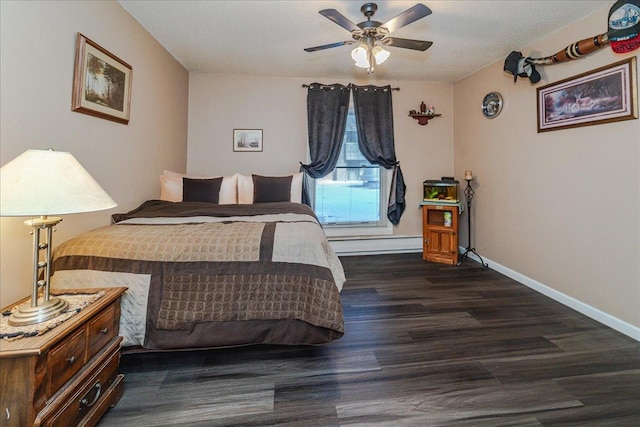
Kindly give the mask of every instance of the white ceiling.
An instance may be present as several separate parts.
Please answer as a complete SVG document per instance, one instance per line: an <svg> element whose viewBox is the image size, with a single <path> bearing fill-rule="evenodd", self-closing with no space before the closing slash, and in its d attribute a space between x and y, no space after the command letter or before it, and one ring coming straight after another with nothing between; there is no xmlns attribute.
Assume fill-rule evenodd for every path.
<svg viewBox="0 0 640 427"><path fill-rule="evenodd" d="M309 53L302 49L352 39L349 32L318 13L322 9L334 8L355 23L366 20L359 8L367 1L216 1L159 1L117 0L125 9L190 72L246 74L255 75L367 79L366 70L355 67L349 54L355 46L346 46ZM420 80L434 82L455 82L494 62L502 60L513 50L519 50L571 23L602 8L611 7L613 0L526 1L512 0L493 1L468 0L464 1L423 1L434 13L391 33L396 37L433 41L433 46L425 52L389 47L391 57L368 77L372 80ZM377 0L378 10L373 19L384 23L414 5L417 1L395 1ZM551 55L566 46L550 46L541 56ZM599 34L607 31L606 20Z"/></svg>

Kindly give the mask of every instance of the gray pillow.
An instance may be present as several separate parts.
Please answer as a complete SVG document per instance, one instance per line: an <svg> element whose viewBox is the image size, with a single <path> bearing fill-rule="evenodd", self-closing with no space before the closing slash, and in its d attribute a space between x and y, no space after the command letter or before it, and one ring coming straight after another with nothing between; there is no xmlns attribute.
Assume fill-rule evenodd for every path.
<svg viewBox="0 0 640 427"><path fill-rule="evenodd" d="M291 198L291 188L292 176L276 177L271 177L256 175L252 175L254 187L254 203L283 202L289 202Z"/></svg>
<svg viewBox="0 0 640 427"><path fill-rule="evenodd" d="M219 202L219 194L223 178L197 179L183 177L183 201L196 202L206 202L218 204Z"/></svg>

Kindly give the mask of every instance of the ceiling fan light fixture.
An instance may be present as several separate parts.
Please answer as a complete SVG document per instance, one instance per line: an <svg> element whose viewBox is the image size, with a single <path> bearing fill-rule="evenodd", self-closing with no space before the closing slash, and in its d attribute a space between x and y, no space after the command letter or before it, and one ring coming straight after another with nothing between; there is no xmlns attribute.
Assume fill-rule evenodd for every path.
<svg viewBox="0 0 640 427"><path fill-rule="evenodd" d="M386 46L423 51L427 50L433 43L428 41L417 40L392 37L388 37L389 34L413 22L430 15L433 11L423 4L418 3L385 23L378 22L371 19L378 9L376 3L366 3L361 7L361 11L367 20L356 24L335 9L324 9L319 11L320 14L350 32L353 39L304 49L305 51L311 52L353 44L357 42L361 44L352 51L351 55L357 67L366 68L368 73L373 73L375 66L381 64L387 60L391 54L381 46L377 46L376 42Z"/></svg>
<svg viewBox="0 0 640 427"><path fill-rule="evenodd" d="M372 49L373 56L375 57L376 64L380 65L381 64L389 58L390 54L390 52L384 49L381 46L377 45Z"/></svg>

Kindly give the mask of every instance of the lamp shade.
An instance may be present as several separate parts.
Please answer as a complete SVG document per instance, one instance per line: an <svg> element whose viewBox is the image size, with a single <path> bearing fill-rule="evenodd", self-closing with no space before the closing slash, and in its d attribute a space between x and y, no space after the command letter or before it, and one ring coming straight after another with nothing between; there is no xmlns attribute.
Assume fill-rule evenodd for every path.
<svg viewBox="0 0 640 427"><path fill-rule="evenodd" d="M355 62L355 65L361 68L368 68L370 67L368 56L369 56L368 47L366 44L362 44L354 49L351 54L352 58Z"/></svg>
<svg viewBox="0 0 640 427"><path fill-rule="evenodd" d="M0 216L42 216L68 214L98 211L116 207L116 203L101 187L70 153L51 150L36 150L30 149L6 164L0 170Z"/></svg>
<svg viewBox="0 0 640 427"><path fill-rule="evenodd" d="M390 52L377 45L373 47L372 52L378 65L382 64L390 56Z"/></svg>

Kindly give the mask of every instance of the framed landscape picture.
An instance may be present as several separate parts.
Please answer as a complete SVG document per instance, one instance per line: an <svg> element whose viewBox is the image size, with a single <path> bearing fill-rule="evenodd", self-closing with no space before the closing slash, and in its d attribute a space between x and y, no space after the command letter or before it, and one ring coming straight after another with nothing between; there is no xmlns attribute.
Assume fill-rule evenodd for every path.
<svg viewBox="0 0 640 427"><path fill-rule="evenodd" d="M263 149L263 133L262 129L233 129L233 151L240 152L261 152Z"/></svg>
<svg viewBox="0 0 640 427"><path fill-rule="evenodd" d="M114 55L78 32L76 46L76 54L73 87L72 110L78 112L95 116L125 124L129 123L132 80L132 67Z"/></svg>
<svg viewBox="0 0 640 427"><path fill-rule="evenodd" d="M628 59L550 84L537 89L538 123L538 132L543 132L574 127L591 125L638 118L637 81L637 72L636 57Z"/></svg>

